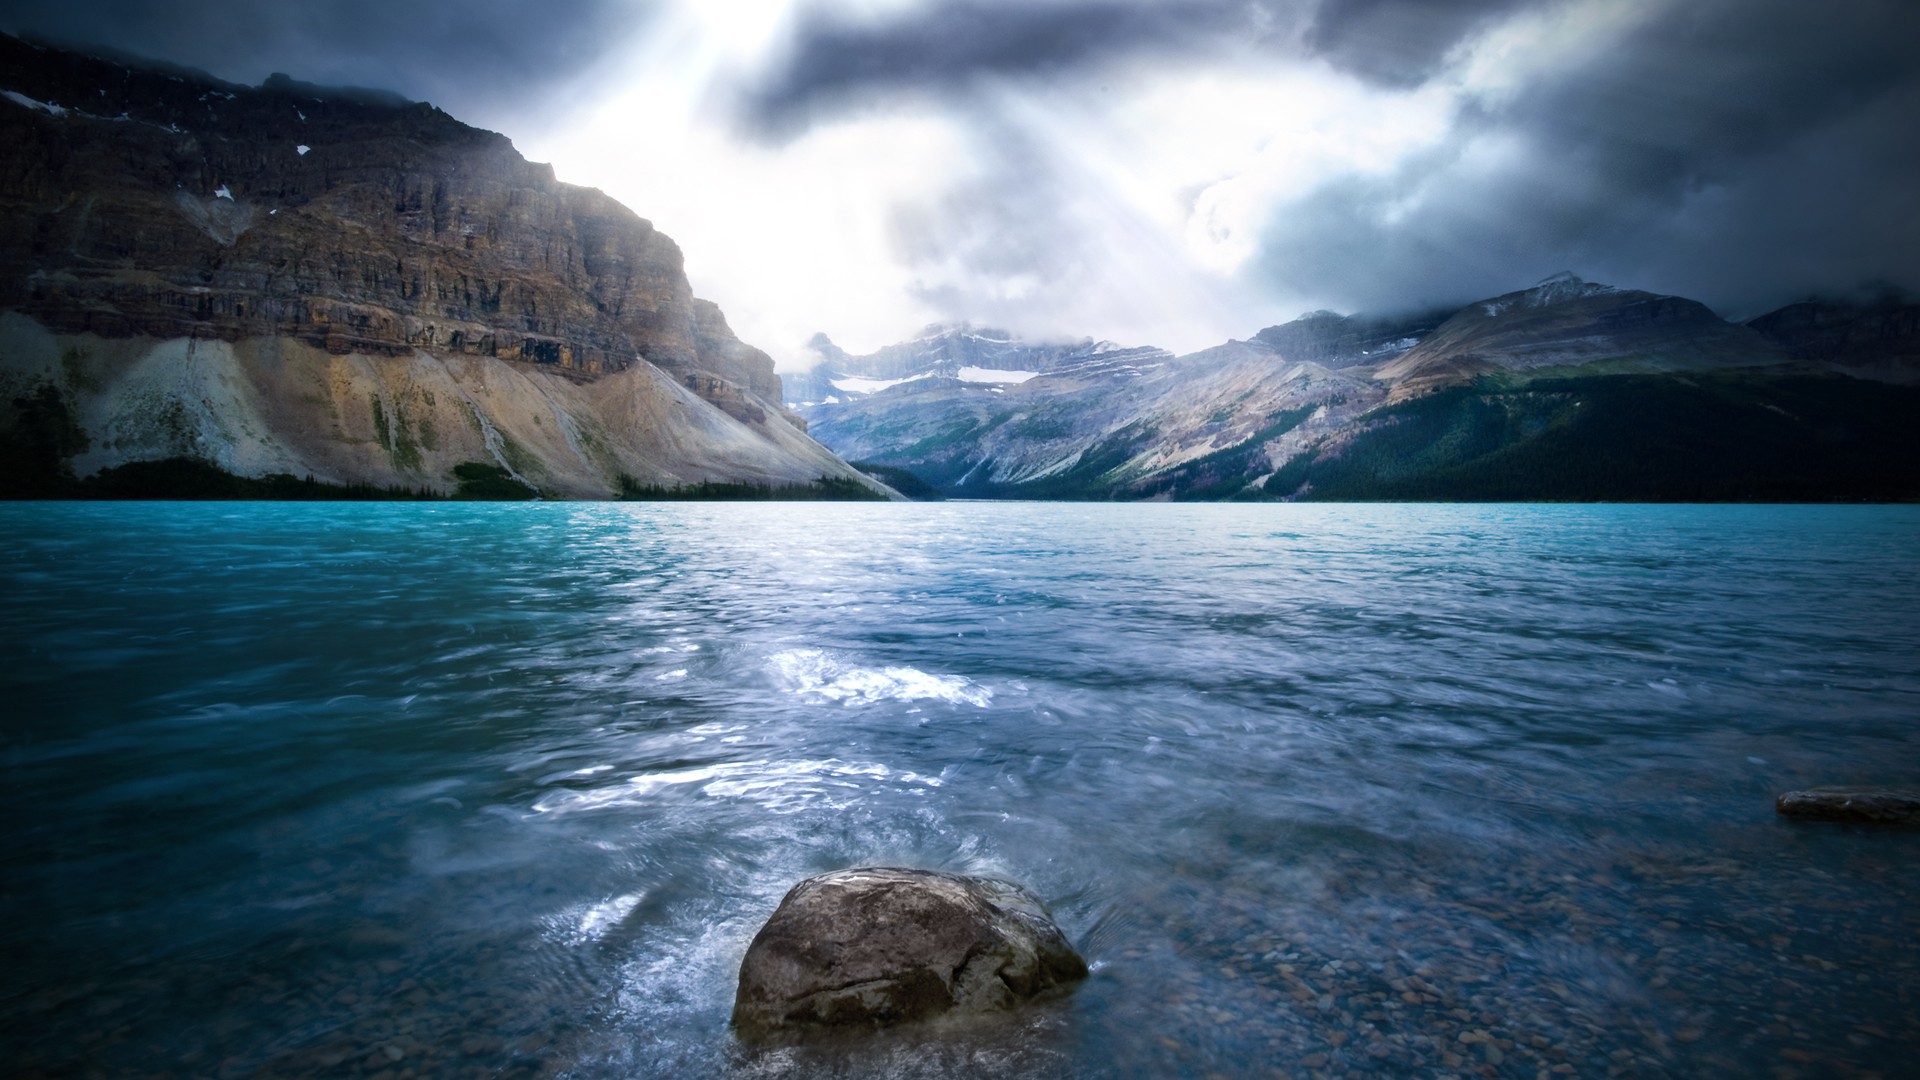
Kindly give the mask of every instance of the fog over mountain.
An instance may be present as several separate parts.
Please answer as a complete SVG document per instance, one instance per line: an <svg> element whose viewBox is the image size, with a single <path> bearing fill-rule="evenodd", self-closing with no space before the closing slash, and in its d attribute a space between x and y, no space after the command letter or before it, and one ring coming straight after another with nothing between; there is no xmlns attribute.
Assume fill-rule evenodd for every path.
<svg viewBox="0 0 1920 1080"><path fill-rule="evenodd" d="M124 49L250 84L280 70L306 80L387 88L508 134L532 160L553 160L561 179L601 187L682 240L695 287L725 306L743 338L794 364L816 330L861 353L904 338L926 323L972 321L1039 338L1092 336L1190 351L1317 309L1385 312L1467 301L1569 268L1589 277L1698 298L1726 316L1746 319L1804 295L1880 283L1920 287L1920 141L1919 7L1901 0L1847 0L1819 6L1776 0L1021 0L764 0L716 5L684 0L559 0L539 8L493 0L443 7L332 0L301 5L110 0L51 5L4 0L0 29Z"/></svg>

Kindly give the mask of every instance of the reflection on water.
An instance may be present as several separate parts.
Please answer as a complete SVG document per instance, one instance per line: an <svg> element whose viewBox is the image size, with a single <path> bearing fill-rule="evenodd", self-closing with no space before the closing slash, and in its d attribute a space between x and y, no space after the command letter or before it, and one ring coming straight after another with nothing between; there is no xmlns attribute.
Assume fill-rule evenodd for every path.
<svg viewBox="0 0 1920 1080"><path fill-rule="evenodd" d="M0 1031L13 1071L30 1075L406 1076L1169 1075L1899 1075L1920 1047L1920 832L1791 826L1771 814L1774 792L1833 781L1920 786L1920 512L1910 508L543 505L521 506L37 505L0 507L0 694L6 701ZM1071 997L984 1029L891 1034L855 1046L748 1052L724 1026L744 945L793 881L862 862L906 864L1015 877L1047 898L1096 971Z"/></svg>
<svg viewBox="0 0 1920 1080"><path fill-rule="evenodd" d="M567 790L536 801L532 809L545 813L563 813L589 809L644 806L665 801L662 797L670 789L685 785L707 798L749 800L768 812L778 813L837 807L863 801L889 783L940 786L941 780L908 772L898 773L879 763L830 760L789 762L767 761L736 762L687 769L644 773L629 778L625 784L585 791Z"/></svg>
<svg viewBox="0 0 1920 1080"><path fill-rule="evenodd" d="M780 652L770 659L769 667L797 693L850 704L889 701L905 702L930 700L987 708L993 692L959 676L932 675L911 667L891 666L877 670L852 666L815 648Z"/></svg>

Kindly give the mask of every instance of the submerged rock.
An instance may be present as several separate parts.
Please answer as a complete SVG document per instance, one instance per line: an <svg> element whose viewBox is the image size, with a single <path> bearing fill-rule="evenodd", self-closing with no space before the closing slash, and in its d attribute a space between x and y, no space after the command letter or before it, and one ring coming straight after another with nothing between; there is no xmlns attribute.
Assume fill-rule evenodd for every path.
<svg viewBox="0 0 1920 1080"><path fill-rule="evenodd" d="M1089 970L1037 898L1013 883L920 870L881 867L844 870L804 880L790 891L750 945L742 964L732 1023L746 1036L879 1027L951 1014L978 1014L1005 1010L1046 991L1085 977Z"/></svg>
<svg viewBox="0 0 1920 1080"><path fill-rule="evenodd" d="M1825 820L1889 823L1920 822L1920 794L1882 789L1858 787L1818 787L1781 794L1776 801L1777 812L1785 816Z"/></svg>

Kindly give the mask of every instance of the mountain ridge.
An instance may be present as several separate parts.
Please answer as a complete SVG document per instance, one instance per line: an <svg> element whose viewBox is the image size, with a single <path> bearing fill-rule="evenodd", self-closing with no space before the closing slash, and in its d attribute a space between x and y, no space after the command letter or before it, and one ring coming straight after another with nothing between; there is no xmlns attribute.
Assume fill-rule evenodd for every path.
<svg viewBox="0 0 1920 1080"><path fill-rule="evenodd" d="M719 307L693 296L678 245L602 191L560 183L549 165L526 162L504 136L467 126L431 106L368 90L320 88L278 75L253 88L0 38L0 139L17 148L0 167L0 309L8 319L0 376L5 401L51 386L91 447L63 464L90 470L161 456L196 456L242 468L271 465L341 483L446 487L460 461L488 462L557 497L613 497L630 484L805 483L822 476L869 483L804 434L805 422L785 407L770 357L736 338ZM21 423L0 407L0 433Z"/></svg>
<svg viewBox="0 0 1920 1080"><path fill-rule="evenodd" d="M1089 371L1130 364L1155 364L1173 358L1166 351L1152 347L1128 347L1090 338L1067 342L1027 342L1006 331L960 323L931 323L914 337L858 356L847 353L823 333L816 333L806 346L816 360L809 368L783 376L787 404L796 407L861 397L904 383L930 379L947 379L1002 387L1042 374Z"/></svg>
<svg viewBox="0 0 1920 1080"><path fill-rule="evenodd" d="M1315 311L1238 341L1106 377L1049 371L1015 386L978 386L921 373L867 395L801 406L818 437L851 458L915 473L949 496L1025 498L1303 498L1334 489L1352 497L1527 497L1525 486L1461 470L1481 456L1500 455L1507 473L1529 477L1545 498L1652 498L1667 490L1692 497L1765 498L1770 478L1743 474L1740 455L1721 442L1686 435L1691 408L1733 433L1791 443L1812 460L1828 461L1837 497L1920 497L1920 450L1899 434L1903 420L1920 421L1920 406L1904 388L1920 371L1912 311L1900 307L1792 309L1735 325L1690 299L1594 283L1564 272L1528 287L1453 308L1386 317ZM1422 462L1393 481L1357 479L1350 465L1396 439L1397 452ZM1710 474L1697 481L1643 476L1634 456L1666 454L1671 435L1683 446L1669 469L1683 472L1688 453ZM1636 421L1629 387L1653 400L1673 432L1656 431ZM1811 498L1819 485L1787 476L1790 453L1773 464L1782 497ZM1756 424L1753 411L1807 415L1785 426ZM1859 440L1846 433L1838 400L1860 411ZM1575 443L1581 455L1614 463L1601 472L1569 464ZM1895 385L1883 394L1856 394L1862 375ZM1394 433L1428 430L1439 450ZM1876 454L1893 455L1892 472L1873 464Z"/></svg>

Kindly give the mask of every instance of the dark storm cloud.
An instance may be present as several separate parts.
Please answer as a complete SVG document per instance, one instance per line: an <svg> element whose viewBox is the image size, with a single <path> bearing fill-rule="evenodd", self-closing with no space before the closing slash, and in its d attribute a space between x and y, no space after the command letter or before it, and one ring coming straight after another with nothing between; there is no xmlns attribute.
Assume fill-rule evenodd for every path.
<svg viewBox="0 0 1920 1080"><path fill-rule="evenodd" d="M1378 84L1407 87L1425 80L1454 46L1493 17L1522 4L1520 0L1078 0L945 0L882 20L864 20L819 9L801 22L785 56L744 99L744 117L751 130L786 135L815 119L901 93L964 96L982 77L1047 81L1111 59L1181 60L1250 50L1292 60L1311 56Z"/></svg>
<svg viewBox="0 0 1920 1080"><path fill-rule="evenodd" d="M230 81L255 84L276 70L316 84L372 86L435 103L458 115L496 112L547 92L624 40L624 32L639 26L652 4L633 0L547 0L535 6L516 0L466 0L459 4L380 0L68 0L0 0L0 30L40 36L61 44L101 46L200 69Z"/></svg>
<svg viewBox="0 0 1920 1080"><path fill-rule="evenodd" d="M1359 308L1460 299L1504 291L1559 269L1696 296L1732 313L1750 312L1817 288L1845 288L1868 276L1920 282L1920 219L1911 193L1920 186L1915 133L1920 125L1920 69L1910 45L1920 38L1920 9L1902 0L1863 0L1831 5L1726 0L1679 5L1591 63L1541 77L1510 102L1468 112L1448 142L1385 180L1336 182L1280 215L1267 237L1262 260L1267 279L1282 288L1340 296ZM1515 149L1491 166L1481 152L1498 141Z"/></svg>
<svg viewBox="0 0 1920 1080"><path fill-rule="evenodd" d="M1909 193L1920 188L1914 162L1920 93L1920 7L1907 0L1846 0L1815 6L1792 0L1695 0L1669 5L1612 48L1575 66L1538 72L1508 100L1468 95L1445 142L1386 178L1342 178L1277 213L1256 265L1276 290L1355 307L1400 306L1501 292L1561 269L1698 296L1728 311L1749 310L1813 288L1838 288L1875 275L1920 287L1920 213ZM1115 60L1180 65L1251 53L1278 64L1313 59L1379 87L1410 90L1445 74L1456 51L1513 14L1564 9L1556 0L1197 0L1180 3L1073 0L1033 3L954 0L871 21L819 13L799 25L786 54L744 97L746 127L786 137L816 121L905 93L932 98L979 122L991 105L972 93L982 80L1023 83L1039 94ZM943 255L991 276L1025 250L1036 274L1055 271L1076 194L1069 183L1032 183L1047 172L1037 162L996 172L1005 183L977 182L948 199L949 220L895 221L903 255L952 241Z"/></svg>
<svg viewBox="0 0 1920 1080"><path fill-rule="evenodd" d="M1163 54L1189 53L1248 20L1262 5L1201 0L1149 5L1132 0L1067 0L1033 3L1016 0L957 0L914 9L887 20L865 20L819 10L800 21L787 56L744 99L744 120L756 131L785 134L819 117L900 93L963 94L981 77L1052 77L1109 57L1147 52Z"/></svg>
<svg viewBox="0 0 1920 1080"><path fill-rule="evenodd" d="M1417 86L1432 76L1456 44L1495 18L1523 5L1523 0L1327 0L1317 8L1303 42L1307 49L1335 66L1378 84L1400 87Z"/></svg>
<svg viewBox="0 0 1920 1080"><path fill-rule="evenodd" d="M808 5L760 71L729 72L741 130L757 139L788 139L814 124L905 96L937 107L976 147L967 175L930 177L925 197L887 207L896 257L921 280L919 298L957 316L1020 323L1019 296L1059 308L1076 281L1121 261L1180 263L1191 255L1174 244L1139 255L1111 186L1040 130L1000 111L1001 89L1042 95L1124 80L1135 71L1198 72L1208 67L1321 65L1390 92L1428 87L1459 105L1434 145L1387 174L1340 176L1273 212L1249 271L1272 297L1298 297L1348 310L1408 307L1501 293L1563 268L1597 279L1695 296L1729 313L1750 313L1808 291L1845 289L1873 277L1920 289L1920 39L1920 5L1910 0L1671 0L1623 39L1587 59L1541 65L1507 95L1457 88L1461 52L1513 16L1579 9L1567 0L929 0L880 16L857 16L825 2ZM114 47L254 84L274 70L308 81L389 88L480 123L547 122L555 93L640 33L662 0L475 0L457 5L385 0L75 0L0 0L0 29Z"/></svg>

